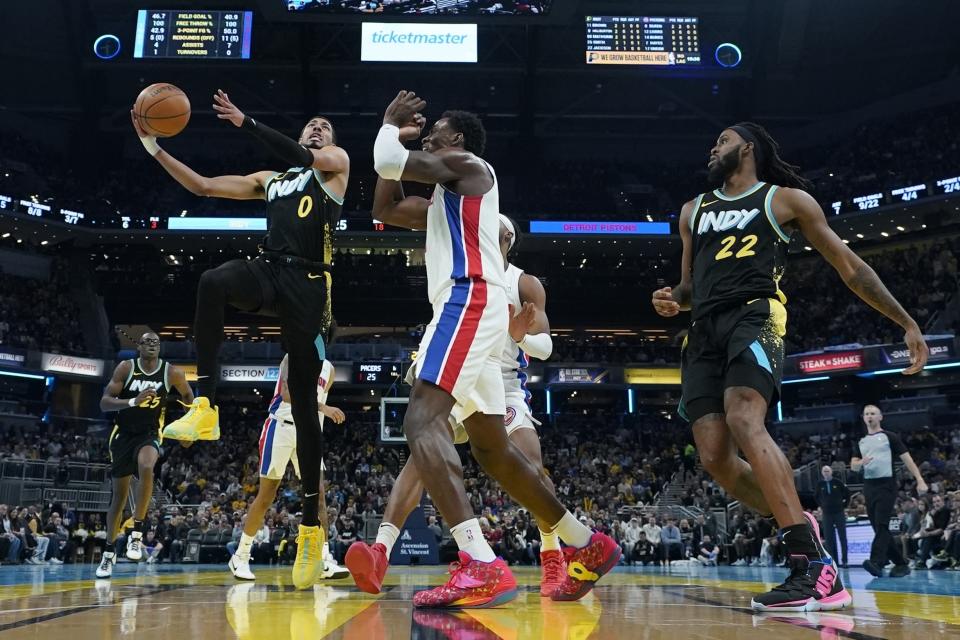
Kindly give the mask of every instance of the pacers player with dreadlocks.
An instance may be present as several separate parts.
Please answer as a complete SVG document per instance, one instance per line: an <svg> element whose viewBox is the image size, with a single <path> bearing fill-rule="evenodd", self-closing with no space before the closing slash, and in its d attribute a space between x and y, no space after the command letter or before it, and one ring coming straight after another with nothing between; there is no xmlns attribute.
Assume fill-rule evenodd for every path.
<svg viewBox="0 0 960 640"><path fill-rule="evenodd" d="M764 427L769 404L777 400L782 370L786 324L785 296L778 287L791 232L798 231L830 262L850 289L864 301L904 329L912 364L902 372L909 375L922 371L929 353L919 327L881 282L876 273L831 230L819 205L808 192L811 185L797 174L798 169L779 158L778 145L761 126L746 121L723 130L709 155L709 178L721 188L700 195L683 205L679 226L683 244L681 284L654 291L652 302L660 316L670 317L687 310L692 312L690 330L681 355L682 385L681 414L692 423L694 438L705 468L729 493L764 516L776 518L790 559L791 573L784 583L751 601L755 610L808 611L842 609L853 602L838 576L836 563L822 547L816 520L801 509L790 465Z"/></svg>

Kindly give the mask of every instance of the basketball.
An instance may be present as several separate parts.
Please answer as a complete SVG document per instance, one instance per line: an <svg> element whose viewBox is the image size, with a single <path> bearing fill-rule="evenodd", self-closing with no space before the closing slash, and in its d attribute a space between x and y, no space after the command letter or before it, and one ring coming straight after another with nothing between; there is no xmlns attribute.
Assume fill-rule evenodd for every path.
<svg viewBox="0 0 960 640"><path fill-rule="evenodd" d="M178 134L185 128L190 118L191 111L189 100L182 90L170 83L155 83L142 90L136 100L134 107L134 113L142 127L150 134L159 137L170 137Z"/></svg>

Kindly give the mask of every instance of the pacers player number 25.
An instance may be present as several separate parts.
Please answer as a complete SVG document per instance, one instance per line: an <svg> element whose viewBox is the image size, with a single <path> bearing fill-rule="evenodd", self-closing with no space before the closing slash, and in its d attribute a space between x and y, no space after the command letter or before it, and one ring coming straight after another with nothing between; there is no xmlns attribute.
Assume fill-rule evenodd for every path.
<svg viewBox="0 0 960 640"><path fill-rule="evenodd" d="M742 245L735 255L731 250L738 240L736 236L727 236L721 240L722 247L715 256L715 260L721 260L733 256L738 259L750 256L756 255L752 249L758 239L756 235L751 234L742 238Z"/></svg>

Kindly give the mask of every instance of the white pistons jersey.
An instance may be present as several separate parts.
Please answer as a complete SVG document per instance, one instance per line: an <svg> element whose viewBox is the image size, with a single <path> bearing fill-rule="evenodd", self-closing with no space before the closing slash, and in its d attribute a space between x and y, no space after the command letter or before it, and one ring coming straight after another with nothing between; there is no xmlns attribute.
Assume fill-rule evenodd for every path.
<svg viewBox="0 0 960 640"><path fill-rule="evenodd" d="M505 337L504 346L500 357L500 361L507 401L507 406L511 406L511 401L520 401L529 404L530 394L526 387L527 376L525 370L529 363L529 358L508 333ZM508 304L513 305L513 316L518 315L522 309L519 288L520 279L524 272L513 264L508 264L505 274L505 281Z"/></svg>
<svg viewBox="0 0 960 640"><path fill-rule="evenodd" d="M292 421L292 411L290 403L283 401L281 394L281 381L278 379L275 389L274 397L271 401L269 409L269 413L280 421L287 420ZM333 366L331 362L324 360L317 386L317 396L318 404L325 404L328 396L328 391L332 381L331 376L333 370ZM322 424L325 416L321 413L320 418Z"/></svg>
<svg viewBox="0 0 960 640"><path fill-rule="evenodd" d="M493 187L484 195L461 196L437 184L427 213L426 250L425 258L426 262L429 300L434 305L444 300L444 293L458 282L481 279L490 285L503 288L503 260L499 245L499 203L498 184L492 167L485 163L493 179Z"/></svg>

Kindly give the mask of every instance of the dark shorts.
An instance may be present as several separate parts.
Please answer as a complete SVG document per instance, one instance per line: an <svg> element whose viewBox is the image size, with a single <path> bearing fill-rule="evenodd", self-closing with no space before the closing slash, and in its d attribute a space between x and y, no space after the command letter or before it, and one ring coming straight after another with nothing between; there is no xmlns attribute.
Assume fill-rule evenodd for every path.
<svg viewBox="0 0 960 640"><path fill-rule="evenodd" d="M258 257L246 263L260 284L263 298L261 308L254 313L279 317L283 341L292 330L315 339L318 335L326 340L332 320L330 301L331 273L327 271L310 272L303 267L276 263Z"/></svg>
<svg viewBox="0 0 960 640"><path fill-rule="evenodd" d="M124 433L115 428L109 440L109 451L111 463L111 477L120 478L133 475L139 478L138 469L138 457L140 449L146 446L151 446L160 452L160 438L159 431L143 433Z"/></svg>
<svg viewBox="0 0 960 640"><path fill-rule="evenodd" d="M786 322L786 309L777 299L758 298L740 306L716 311L693 322L683 346L681 358L681 377L682 395L679 408L680 415L692 423L710 413L724 413L723 391L730 387L747 387L758 391L769 404L779 398L784 358L783 338Z"/></svg>

